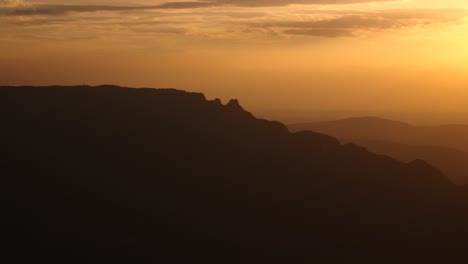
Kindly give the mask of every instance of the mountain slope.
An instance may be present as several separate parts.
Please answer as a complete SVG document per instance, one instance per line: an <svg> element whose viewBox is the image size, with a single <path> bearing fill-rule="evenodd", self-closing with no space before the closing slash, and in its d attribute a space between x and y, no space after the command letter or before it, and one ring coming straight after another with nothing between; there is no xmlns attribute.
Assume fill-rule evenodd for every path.
<svg viewBox="0 0 468 264"><path fill-rule="evenodd" d="M468 183L468 152L459 150L465 148L465 144L468 139L468 126L454 126L419 127L400 122L393 121L374 117L362 117L334 121L289 125L291 131L311 130L327 134L338 138L343 142L351 142L365 147L374 152L388 155L402 161L407 162L417 159L422 159L439 168L453 181L459 184L464 184Z"/></svg>
<svg viewBox="0 0 468 264"><path fill-rule="evenodd" d="M1 161L3 183L5 232L3 238L8 244L8 250L18 261L29 259L50 261L59 258L57 251L67 255L66 259L84 262L96 262L122 260L172 263L197 260L216 263L308 263L321 260L356 259L369 263L384 257L395 260L413 256L419 258L463 254L468 217L465 190L454 185L436 169L421 161L402 163L387 157L373 154L352 144L341 145L335 138L312 132L291 133L280 123L257 119L243 109L234 99L224 106L218 100L207 101L203 95L175 90L131 89L112 86L88 87L0 87L0 115L3 127L0 131Z"/></svg>
<svg viewBox="0 0 468 264"><path fill-rule="evenodd" d="M352 142L365 148L372 152L390 156L404 162L409 162L417 159L421 159L438 168L454 182L458 184L468 184L468 153L454 149L444 147L417 145L411 145L385 141L363 140L356 140L342 140L345 142Z"/></svg>
<svg viewBox="0 0 468 264"><path fill-rule="evenodd" d="M311 130L327 134L339 138L390 141L407 144L417 145L440 146L457 149L468 152L468 125L454 125L432 126L413 126L405 123L374 117L359 117L333 121L292 124L288 126L292 131Z"/></svg>

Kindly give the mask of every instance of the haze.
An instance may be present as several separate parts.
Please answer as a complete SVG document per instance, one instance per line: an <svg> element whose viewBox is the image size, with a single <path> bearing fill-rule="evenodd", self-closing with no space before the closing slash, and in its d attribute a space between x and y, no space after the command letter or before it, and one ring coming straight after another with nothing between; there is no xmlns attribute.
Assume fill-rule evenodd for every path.
<svg viewBox="0 0 468 264"><path fill-rule="evenodd" d="M256 1L234 0L216 0L201 2L192 2L81 0L39 1L0 0L0 85L103 84L108 83L136 87L171 87L205 93L208 97L239 98L245 107L265 116L287 119L298 113L322 112L373 113L403 112L460 113L468 112L465 99L468 95L468 33L468 4L462 0L432 0L378 1L356 0L268 0Z"/></svg>

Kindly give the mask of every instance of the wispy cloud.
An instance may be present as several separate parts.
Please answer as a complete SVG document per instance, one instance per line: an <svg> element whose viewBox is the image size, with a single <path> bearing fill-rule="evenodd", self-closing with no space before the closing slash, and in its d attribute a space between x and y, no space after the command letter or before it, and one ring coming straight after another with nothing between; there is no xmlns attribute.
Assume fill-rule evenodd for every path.
<svg viewBox="0 0 468 264"><path fill-rule="evenodd" d="M370 1L364 0L264 0L256 1L232 0L220 0L189 2L170 2L154 5L93 5L37 4L15 0L0 0L0 22L11 27L23 27L14 29L4 28L0 31L22 34L26 31L31 34L41 30L43 35L58 33L67 36L86 27L87 35L104 35L118 32L122 33L146 35L168 34L207 38L216 38L243 39L246 35L250 38L282 38L296 36L307 36L329 38L356 37L373 32L414 27L426 27L436 24L449 23L453 24L462 23L467 14L465 9L410 9L378 10L349 10L344 7L339 9L311 8L295 8L289 9L277 8L272 11L267 8L255 8L262 6L297 4L346 4ZM234 8L216 7L218 5L227 5L244 6Z"/></svg>
<svg viewBox="0 0 468 264"><path fill-rule="evenodd" d="M188 9L203 8L219 6L257 7L278 6L283 6L295 4L300 5L337 5L363 3L376 2L386 2L392 0L259 0L255 1L245 0L221 0L166 2L158 5L132 5L128 6L115 5L87 4L83 5L73 4L26 4L21 0L0 0L0 14L11 16L23 16L46 15L63 15L72 12L82 12L115 11L153 10L162 9Z"/></svg>
<svg viewBox="0 0 468 264"><path fill-rule="evenodd" d="M293 20L289 19L284 19L252 23L251 26L258 27L280 29L284 34L293 35L306 35L322 37L348 37L357 36L359 31L372 31L417 26L426 26L434 24L447 23L461 23L463 18L468 14L465 10L457 9L403 9L399 10L390 10L362 12L343 11L330 13L331 17L313 17L319 13L315 10L310 17ZM319 11L323 13L327 11Z"/></svg>
<svg viewBox="0 0 468 264"><path fill-rule="evenodd" d="M11 8L16 7L25 6L25 2L22 0L0 0L0 8Z"/></svg>
<svg viewBox="0 0 468 264"><path fill-rule="evenodd" d="M297 5L336 5L355 4L359 3L382 2L387 2L393 0L258 0L254 1L248 0L213 0L212 2L218 5L228 5L248 7L254 7L277 6L283 6L296 4Z"/></svg>
<svg viewBox="0 0 468 264"><path fill-rule="evenodd" d="M213 6L213 3L203 2L177 2L173 3L169 3L153 6L144 5L128 6L100 5L12 5L0 5L0 14L8 16L33 16L40 15L45 16L47 15L52 16L63 15L74 12L80 13L84 13L106 11L110 12L127 11L151 10L174 9L192 9Z"/></svg>

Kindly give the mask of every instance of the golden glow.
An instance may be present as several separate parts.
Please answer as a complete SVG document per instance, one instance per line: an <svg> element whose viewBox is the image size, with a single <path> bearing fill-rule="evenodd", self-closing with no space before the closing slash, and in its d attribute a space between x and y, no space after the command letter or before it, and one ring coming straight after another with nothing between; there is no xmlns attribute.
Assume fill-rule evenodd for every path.
<svg viewBox="0 0 468 264"><path fill-rule="evenodd" d="M335 111L347 110L358 111L468 111L465 101L468 96L468 36L467 13L468 3L464 0L405 0L401 1L379 1L348 5L296 5L267 7L233 6L222 5L202 8L167 9L68 11L58 14L35 14L5 15L6 11L41 4L95 4L129 6L123 1L0 1L0 50L0 85L9 84L17 85L76 84L101 84L106 83L142 87L169 87L204 92L210 97L237 98L250 109L280 108ZM135 1L139 4L155 6L164 1Z"/></svg>

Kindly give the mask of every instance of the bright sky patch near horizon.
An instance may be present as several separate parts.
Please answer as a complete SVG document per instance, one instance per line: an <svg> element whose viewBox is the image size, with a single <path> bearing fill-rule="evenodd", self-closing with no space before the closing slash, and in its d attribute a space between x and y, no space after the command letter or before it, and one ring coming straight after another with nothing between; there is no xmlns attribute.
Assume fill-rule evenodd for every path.
<svg viewBox="0 0 468 264"><path fill-rule="evenodd" d="M388 111L467 112L466 99L468 95L468 2L464 0L374 0L258 0L155 1L147 0L130 1L120 0L0 0L0 85L101 84L113 84L136 87L169 87L206 93L208 97L237 98L249 109L293 109L290 111Z"/></svg>

